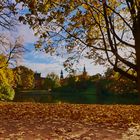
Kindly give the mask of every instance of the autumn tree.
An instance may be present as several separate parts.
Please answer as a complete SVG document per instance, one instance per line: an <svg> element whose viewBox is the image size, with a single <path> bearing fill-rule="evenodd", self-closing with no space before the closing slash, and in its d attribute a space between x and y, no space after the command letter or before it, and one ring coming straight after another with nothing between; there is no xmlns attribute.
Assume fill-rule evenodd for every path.
<svg viewBox="0 0 140 140"><path fill-rule="evenodd" d="M7 66L8 65L14 65L18 63L18 60L19 62L22 58L24 52L25 53L26 50L24 46L23 45L23 39L21 37L17 37L15 41L11 41L13 40L11 39L6 36L2 34L0 36L0 54L4 55L5 56L5 60L7 61L2 60L2 57L0 61L2 62L2 61L6 63L2 63L4 64L0 66L0 69Z"/></svg>
<svg viewBox="0 0 140 140"><path fill-rule="evenodd" d="M104 78L100 80L101 82L104 81L103 85L104 89L105 89L111 92L111 93L122 94L136 93L137 92L136 89L136 83L133 81L129 79L128 78L121 75L117 72L116 72L112 69L108 68L105 73L104 76ZM134 72L133 71L129 71L130 74Z"/></svg>
<svg viewBox="0 0 140 140"><path fill-rule="evenodd" d="M1 65L0 69L4 67L8 67L6 66L10 64L9 63L13 65L18 59L22 57L23 52L25 52L25 49L23 45L23 39L21 37L17 37L15 38L11 36L9 36L6 34L10 32L12 31L16 31L16 28L19 23L18 18L18 12L19 8L18 3L15 2L10 0L1 0L0 3L0 31L1 29L0 38L0 54L6 56L6 61L7 62L3 63L3 66ZM3 60L2 60L0 61L5 61ZM5 32L6 30L6 33Z"/></svg>
<svg viewBox="0 0 140 140"><path fill-rule="evenodd" d="M35 34L40 36L40 40L37 42L36 47L38 48L43 47L48 52L54 52L54 51L58 53L63 50L61 48L63 47L71 54L66 62L64 63L66 67L70 66L71 67L74 61L83 56L93 60L98 63L105 64L110 64L116 72L119 72L120 74L125 76L133 81L137 82L137 88L140 93L140 48L139 50L140 40L139 38L140 34L140 0L125 0L121 1L115 0L84 0L86 1L80 0L50 0L45 1L33 0L29 1L17 0L21 2L25 2L28 7L30 12L23 16L19 18L20 21L27 22L35 30ZM128 72L131 70L133 73ZM58 47L58 52L56 50Z"/></svg>
<svg viewBox="0 0 140 140"><path fill-rule="evenodd" d="M18 66L20 67L17 67L13 69L14 73L15 81L15 88L20 89L32 89L34 86L34 72L30 69L26 68L28 67L22 66Z"/></svg>
<svg viewBox="0 0 140 140"><path fill-rule="evenodd" d="M71 89L75 89L76 85L76 75L71 75L71 73L68 77L67 79L66 77L67 86L73 88Z"/></svg>
<svg viewBox="0 0 140 140"><path fill-rule="evenodd" d="M7 67L2 68L4 69L0 69L0 100L13 100L15 93L13 89L14 83L14 75L12 70ZM1 64L6 62L3 62L7 60L5 58L4 56L0 54L0 60L2 59L3 61L0 61L1 62L0 65L0 66L4 64Z"/></svg>
<svg viewBox="0 0 140 140"><path fill-rule="evenodd" d="M44 88L50 90L48 89L53 89L59 87L60 85L58 74L57 76L56 74L52 72L52 73L47 74L46 79L45 77Z"/></svg>

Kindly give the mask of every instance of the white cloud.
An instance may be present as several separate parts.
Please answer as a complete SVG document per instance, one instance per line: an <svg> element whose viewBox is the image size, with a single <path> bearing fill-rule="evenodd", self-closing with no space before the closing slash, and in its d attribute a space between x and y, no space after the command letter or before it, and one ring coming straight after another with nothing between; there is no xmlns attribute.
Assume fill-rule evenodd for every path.
<svg viewBox="0 0 140 140"><path fill-rule="evenodd" d="M100 65L95 65L92 60L86 59L88 58L85 58L81 59L78 65L78 66L82 71L83 69L84 64L89 75L94 75L98 73L102 74L105 70L105 67L104 67Z"/></svg>
<svg viewBox="0 0 140 140"><path fill-rule="evenodd" d="M55 57L47 55L44 54L44 58L47 59L52 59L51 63L37 62L33 62L30 60L28 60L24 59L20 64L25 66L31 69L35 72L39 72L44 77L49 73L53 72L59 75L60 75L60 71L64 69L63 65L64 59L60 57L54 56ZM85 58L81 59L79 63L77 64L77 68L78 67L80 72L84 71L83 70L84 64L86 67L86 69L89 75L93 75L98 73L102 73L101 74L105 71L105 68L103 66L95 65L92 63L92 61ZM65 77L68 73L64 71L64 75ZM37 56L43 58L43 55L39 55ZM78 71L77 73L79 73Z"/></svg>
<svg viewBox="0 0 140 140"><path fill-rule="evenodd" d="M36 42L38 39L35 35L34 37L34 31L31 29L30 29L28 25L24 25L19 23L18 24L12 31L7 30L3 30L0 28L1 35L2 34L6 36L11 40L15 40L15 38L18 38L16 37L21 36L22 37L24 41L24 45L28 44L32 44Z"/></svg>
<svg viewBox="0 0 140 140"><path fill-rule="evenodd" d="M52 64L38 63L34 63L27 61L25 61L21 63L23 65L31 69L35 72L41 73L42 77L44 77L49 73L53 72L59 75L61 70L62 68L63 70L63 66L60 65L56 63Z"/></svg>
<svg viewBox="0 0 140 140"><path fill-rule="evenodd" d="M17 28L18 35L22 36L24 40L24 43L33 43L37 41L37 37L34 36L34 33L32 29L30 29L28 25L26 25L20 24Z"/></svg>
<svg viewBox="0 0 140 140"><path fill-rule="evenodd" d="M53 72L54 72L59 75L62 68L63 69L64 69L63 64L64 60L65 62L66 57L64 58L56 56L49 56L51 55L44 53L46 52L41 52L33 50L32 51L26 54L25 54L27 58L23 58L25 59L19 63L19 65L23 65L27 67L28 67L34 71L40 72L43 75L41 76L46 76L48 73ZM85 58L81 59L77 65L77 66L82 73L83 67L85 64L87 71L89 75L93 75L97 73L104 73L102 72L106 69L102 66L97 66L92 63L92 61ZM35 37L32 30L26 25L20 25L18 28L17 33L13 33L17 36L22 36L25 42L23 43L26 45L30 43L32 44L33 43L37 40L37 37ZM67 72L64 72L65 76L67 75ZM66 56L68 57L67 54Z"/></svg>
<svg viewBox="0 0 140 140"><path fill-rule="evenodd" d="M62 68L64 70L63 63L65 60L66 59L61 57L55 56L49 56L51 55L44 53L46 52L38 52L34 50L33 49L30 53L26 54L27 58L25 58L21 63L20 61L20 65L23 65L33 70L33 71L41 73L43 77L47 75L48 73L53 72L54 72L59 75ZM20 24L17 28L17 32L13 34L15 34L17 36L22 36L24 40L24 45L31 44L35 43L37 41L37 37L34 36L34 33L32 29L30 29L28 25L24 25ZM92 61L85 58L81 59L77 65L77 66L81 72L83 70L83 66L85 65L88 73L89 75L93 75L97 73L104 73L102 72L106 69L102 66L97 66L92 63ZM64 72L65 76L67 75L67 72ZM28 58L31 57L30 59Z"/></svg>

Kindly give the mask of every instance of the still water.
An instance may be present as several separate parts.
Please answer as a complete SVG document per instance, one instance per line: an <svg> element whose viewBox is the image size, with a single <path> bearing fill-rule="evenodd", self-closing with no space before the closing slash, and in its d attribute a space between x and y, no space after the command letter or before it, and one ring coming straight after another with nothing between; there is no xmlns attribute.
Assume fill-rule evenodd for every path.
<svg viewBox="0 0 140 140"><path fill-rule="evenodd" d="M125 96L127 95L118 95L108 94L98 95L95 93L78 93L80 92L74 93L65 93L49 92L44 90L40 90L38 91L24 91L16 93L14 100L14 102L31 102L48 103L69 103L86 104L140 104L140 100L138 96L139 95L130 95L132 94Z"/></svg>

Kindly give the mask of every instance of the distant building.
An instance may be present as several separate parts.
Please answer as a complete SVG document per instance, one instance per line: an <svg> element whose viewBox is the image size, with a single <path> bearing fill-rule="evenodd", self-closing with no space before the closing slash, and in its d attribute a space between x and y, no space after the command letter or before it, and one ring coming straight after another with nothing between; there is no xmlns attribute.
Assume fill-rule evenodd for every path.
<svg viewBox="0 0 140 140"><path fill-rule="evenodd" d="M89 77L87 73L85 65L84 64L83 71L83 72L76 75L76 81L83 80L87 80Z"/></svg>
<svg viewBox="0 0 140 140"><path fill-rule="evenodd" d="M64 79L63 72L61 69L60 78L60 79Z"/></svg>
<svg viewBox="0 0 140 140"><path fill-rule="evenodd" d="M34 76L34 81L35 79L34 85L35 83L35 89L42 89L44 85L45 79L46 78L41 77L41 73L35 73Z"/></svg>
<svg viewBox="0 0 140 140"><path fill-rule="evenodd" d="M87 73L85 65L84 65L82 77L86 79L87 77Z"/></svg>
<svg viewBox="0 0 140 140"><path fill-rule="evenodd" d="M85 65L84 65L82 73L80 73L76 75L75 75L71 77L75 77L75 81L86 80L89 78L88 74L87 73ZM63 72L61 69L60 76L60 84L62 85L66 85L68 81L71 76L68 76L64 78L63 73Z"/></svg>
<svg viewBox="0 0 140 140"><path fill-rule="evenodd" d="M63 85L64 80L63 71L61 69L60 76L60 84Z"/></svg>

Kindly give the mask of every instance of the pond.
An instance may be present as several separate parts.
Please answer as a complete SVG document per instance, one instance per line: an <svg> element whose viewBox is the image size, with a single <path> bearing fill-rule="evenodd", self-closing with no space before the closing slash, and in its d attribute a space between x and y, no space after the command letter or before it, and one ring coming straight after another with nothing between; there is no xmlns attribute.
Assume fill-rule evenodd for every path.
<svg viewBox="0 0 140 140"><path fill-rule="evenodd" d="M98 95L95 92L91 93L78 92L74 93L67 93L53 92L49 92L45 90L30 90L28 91L23 91L16 93L15 97L13 101L16 102L30 102L47 103L69 103L86 104L140 104L140 100L138 95L137 94L121 95L108 94Z"/></svg>

